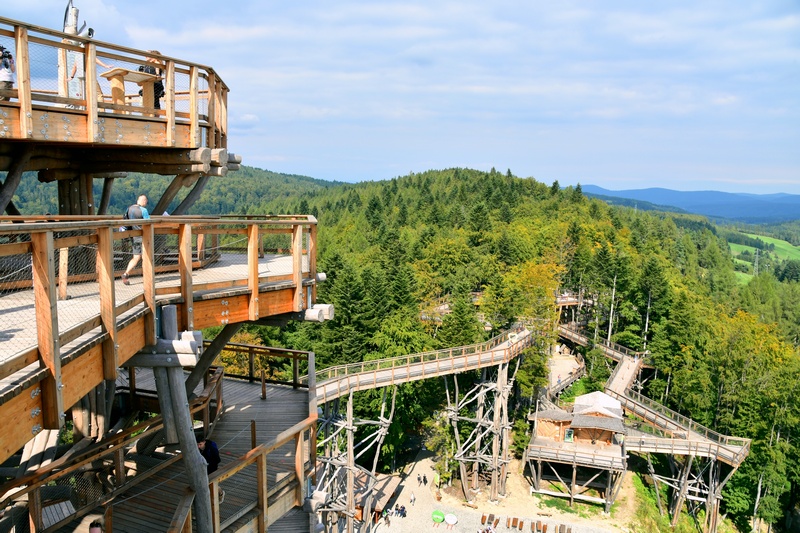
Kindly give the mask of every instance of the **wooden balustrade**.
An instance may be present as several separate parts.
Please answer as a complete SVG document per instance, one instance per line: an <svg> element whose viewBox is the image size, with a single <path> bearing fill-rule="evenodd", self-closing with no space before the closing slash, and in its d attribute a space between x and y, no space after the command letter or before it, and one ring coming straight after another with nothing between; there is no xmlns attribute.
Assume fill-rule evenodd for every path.
<svg viewBox="0 0 800 533"><path fill-rule="evenodd" d="M3 93L11 100L0 101L0 106L9 114L5 124L10 127L1 134L5 139L27 139L57 142L100 143L178 148L225 148L227 139L227 103L228 87L211 67L163 55L157 56L162 72L159 76L139 72L153 54L144 51L87 38L0 17L0 35L14 39L14 54L17 71L17 87ZM153 86L157 81L163 82L164 94L158 110L154 107ZM80 63L84 78L71 79L69 69L73 63ZM98 91L101 82L110 84L110 96ZM111 65L110 71L99 70L96 60ZM141 86L142 97L126 91L126 86L137 92Z"/></svg>
<svg viewBox="0 0 800 533"><path fill-rule="evenodd" d="M63 424L63 412L104 379L115 379L116 369L146 345L155 344L155 306L169 302L179 306L179 329L193 330L251 319L253 311L263 318L309 308L314 302L308 296L316 282L315 263L307 252L316 248L313 217L270 217L269 219L247 220L204 218L204 217L156 217L141 222L142 230L115 232L124 222L120 219L75 217L0 217L0 261L16 255L27 266L21 270L26 279L0 282L0 289L16 291L14 302L6 300L20 323L34 324L36 340L18 349L7 341L1 346L9 351L0 352L0 380L38 362L40 369L12 388L0 391L0 413L39 409L39 413L0 436L0 462L12 454L41 429L57 428ZM74 285L82 291L82 298L56 304L59 292L56 287L57 250L78 245L86 249L94 247L92 266L86 272L67 277L67 290ZM132 236L143 236L143 267L134 273L143 275L136 289L125 287L116 278L122 271L114 268L114 242ZM257 247L262 234L277 235L293 242L292 255L274 257L279 262L285 257L283 271L260 273L258 254L244 254L248 247ZM245 239L243 254L246 268L215 279L216 263L226 256L211 247L220 240L241 234ZM177 263L164 264L164 255L155 254L160 238L178 239ZM96 336L65 354L63 347L88 334ZM162 279L162 275L177 272L179 280ZM30 298L30 307L19 306L19 298ZM77 236L61 237L61 233L73 231L81 234ZM68 326L61 326L59 319L69 317ZM0 297L0 312L6 313ZM97 283L88 289L84 283Z"/></svg>

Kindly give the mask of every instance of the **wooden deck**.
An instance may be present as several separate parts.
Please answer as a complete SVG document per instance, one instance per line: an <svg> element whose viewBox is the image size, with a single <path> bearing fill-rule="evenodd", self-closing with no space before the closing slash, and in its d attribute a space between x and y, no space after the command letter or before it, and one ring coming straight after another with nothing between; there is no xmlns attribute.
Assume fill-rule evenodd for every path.
<svg viewBox="0 0 800 533"><path fill-rule="evenodd" d="M242 321L255 321L281 315L303 320L302 312L314 306L316 285L316 221L311 217L277 217L242 220L187 217L167 217L142 223L142 230L121 235L116 230L124 221L101 218L71 222L38 222L0 225L0 269L6 274L0 282L0 312L5 317L0 328L0 415L9 416L22 410L39 413L0 437L0 462L13 454L42 429L55 429L61 425L60 415L102 381L116 376L116 369L148 344L155 344L157 308L166 303L177 305L179 330L195 330ZM127 286L114 277L121 275L115 260L122 237L141 233L145 248L140 270ZM56 278L67 268L58 268L66 249L70 259L83 258L82 273ZM164 264L164 255L157 255L157 242L167 245L176 261ZM272 255L263 250L267 239L286 250ZM212 244L236 242L238 254Z"/></svg>
<svg viewBox="0 0 800 533"><path fill-rule="evenodd" d="M308 390L276 385L267 386L267 400L261 400L261 384L227 378L223 382L224 414L215 428L211 438L219 445L222 461L220 469L252 450L251 424L255 421L255 441L259 444L273 439L281 432L309 416L310 407ZM139 532L166 531L188 482L181 459L114 499L111 513L114 531ZM247 522L247 514L256 502L257 489L255 468L249 468L220 484L226 495L220 506L221 523L233 523L242 518ZM289 444L270 454L267 465L268 487L278 486L294 470L295 458L294 444ZM284 531L308 531L308 514L292 512L280 521ZM268 512L271 532L286 511L286 503L269 502L276 505ZM152 372L140 368L137 373L137 389L154 387ZM57 531L74 531L81 520L75 520ZM306 459L309 455L306 441L303 455ZM127 382L123 377L120 384Z"/></svg>

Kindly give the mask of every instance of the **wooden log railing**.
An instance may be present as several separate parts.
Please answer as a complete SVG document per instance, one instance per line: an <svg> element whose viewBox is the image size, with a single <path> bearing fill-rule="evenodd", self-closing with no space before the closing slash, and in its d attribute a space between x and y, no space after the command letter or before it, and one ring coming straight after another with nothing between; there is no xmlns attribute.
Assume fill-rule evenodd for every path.
<svg viewBox="0 0 800 533"><path fill-rule="evenodd" d="M0 35L14 40L13 54L16 61L18 83L16 89L0 91L0 95L11 99L0 102L0 107L9 114L0 137L7 139L29 139L58 142L101 143L179 148L227 148L227 103L228 87L211 67L162 55L155 57L163 74L157 77L138 72L153 55L148 52L66 33L0 17ZM164 95L158 110L146 97L153 98L153 83L162 79ZM72 66L75 62L80 64L78 79L72 79ZM144 97L129 100L125 94L136 94L141 86ZM98 62L113 67L106 71Z"/></svg>
<svg viewBox="0 0 800 533"><path fill-rule="evenodd" d="M141 230L117 232L123 221L97 217L78 221L56 217L0 217L0 311L35 336L36 342L13 338L0 344L0 381L26 369L27 374L12 387L0 390L0 413L32 412L36 413L0 436L0 462L6 459L42 429L58 429L63 423L62 413L104 379L116 379L116 369L142 348L156 344L156 305L175 302L179 310L179 328L186 331L288 313L299 313L313 304L316 279L316 220L311 217L274 217L254 221L190 217L167 217L141 221ZM67 292L76 291L81 297L59 302L57 250L79 248L83 257L90 256L87 271L67 276ZM140 235L143 244L142 267L133 273L142 276L135 285L125 286L117 281L131 254L120 256L122 239ZM284 239L292 253L272 258L282 269L274 272L259 270L258 250L264 238ZM238 239L240 252L231 262L236 267L218 275L207 267L227 255L212 246ZM12 263L8 268L18 278L8 279L3 261ZM67 232L79 233L68 237L62 236ZM175 256L171 265L165 257Z"/></svg>
<svg viewBox="0 0 800 533"><path fill-rule="evenodd" d="M308 383L300 379L300 363L304 362L307 368L309 360L309 352L272 347L268 347L239 343L227 343L216 361L220 364L224 364L226 369L226 376L235 378L246 379L252 383L261 379L261 371L269 371L269 377L264 376L263 383L291 385L295 388L308 388ZM280 375L276 376L271 372L272 365L264 364L268 361L279 362L283 360L291 361L291 379L280 379ZM237 359L234 365L224 360L231 355ZM203 341L206 347L211 346L211 341ZM242 368L247 373L241 373Z"/></svg>
<svg viewBox="0 0 800 533"><path fill-rule="evenodd" d="M132 446L138 441L163 430L163 417L158 415L114 435L107 436L101 441L70 457L59 459L33 473L0 486L0 509L5 509L14 501L28 499L31 519L36 531L44 530L42 504L46 497L42 492L53 486L71 486L69 500L76 502L72 513L67 514L57 522L47 525L47 530L53 530L110 502L118 495L181 459L181 453L164 453L152 467L146 466L154 461L150 459L141 460L140 456L132 455ZM218 402L224 374L220 367L213 371L204 390L190 402L190 411L193 417L204 421L204 433L216 423L222 411ZM96 472L98 476L93 476L87 481L86 472ZM102 477L104 472L108 474L108 478Z"/></svg>

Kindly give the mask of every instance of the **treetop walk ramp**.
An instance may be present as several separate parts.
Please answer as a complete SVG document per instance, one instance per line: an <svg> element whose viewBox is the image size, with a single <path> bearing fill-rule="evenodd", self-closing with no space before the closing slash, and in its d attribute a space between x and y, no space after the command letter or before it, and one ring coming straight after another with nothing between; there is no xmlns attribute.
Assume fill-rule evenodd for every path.
<svg viewBox="0 0 800 533"><path fill-rule="evenodd" d="M510 330L482 343L390 358L329 367L316 373L315 377L317 396L317 402L321 404L346 395L353 391L365 390L395 385L472 370L494 366L511 361L527 348L533 344L533 334L522 325L517 325Z"/></svg>
<svg viewBox="0 0 800 533"><path fill-rule="evenodd" d="M559 335L563 338L584 346L593 345L598 348L608 357L618 362L605 387L605 393L619 401L627 412L666 432L660 436L650 436L640 435L631 439L626 439L625 446L630 451L672 453L680 455L695 455L713 458L735 467L739 466L749 454L750 439L727 436L714 431L632 390L631 387L643 364L645 355L615 344L604 341L594 344L588 336L575 329L565 325L559 325Z"/></svg>

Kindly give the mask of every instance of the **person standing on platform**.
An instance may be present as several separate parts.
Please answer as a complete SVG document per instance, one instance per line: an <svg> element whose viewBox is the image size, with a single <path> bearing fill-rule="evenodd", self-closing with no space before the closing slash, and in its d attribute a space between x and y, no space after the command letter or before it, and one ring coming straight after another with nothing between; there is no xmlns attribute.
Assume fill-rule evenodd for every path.
<svg viewBox="0 0 800 533"><path fill-rule="evenodd" d="M207 465L207 474L210 475L217 470L221 460L219 450L217 445L214 441L208 440L201 436L197 436L197 441L198 449L205 460ZM226 491L220 490L219 500L221 504L224 500Z"/></svg>
<svg viewBox="0 0 800 533"><path fill-rule="evenodd" d="M15 63L12 55L8 50L1 46L0 47L0 89L5 90L13 90L14 74L16 70ZM9 97L0 95L0 101L9 100Z"/></svg>
<svg viewBox="0 0 800 533"><path fill-rule="evenodd" d="M145 219L151 219L147 208L148 200L146 195L140 195L137 200L137 203L129 206L123 218L132 220ZM122 276L123 285L129 285L129 277L130 273L138 264L142 257L142 236L132 237L132 249L133 257L129 262L125 271ZM142 226L134 225L130 229L140 230Z"/></svg>
<svg viewBox="0 0 800 533"><path fill-rule="evenodd" d="M160 109L160 100L165 94L164 85L162 80L163 72L163 63L154 57L149 55L146 60L150 64L139 66L138 71L146 73L156 75L160 78L153 83L154 97L153 106L154 109ZM160 55L159 50L149 50L148 53L156 55ZM140 97L144 93L140 89L139 93ZM144 101L143 106L147 104Z"/></svg>

